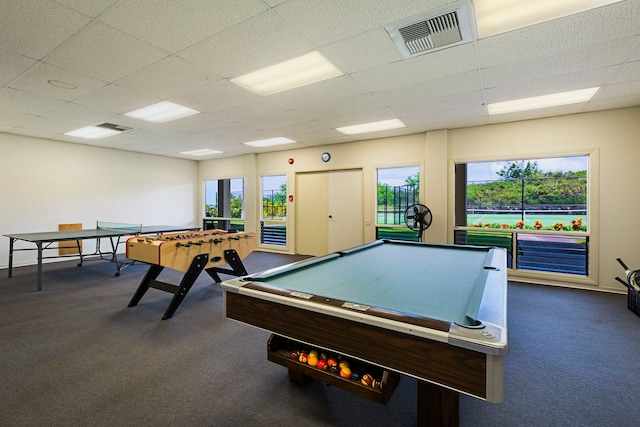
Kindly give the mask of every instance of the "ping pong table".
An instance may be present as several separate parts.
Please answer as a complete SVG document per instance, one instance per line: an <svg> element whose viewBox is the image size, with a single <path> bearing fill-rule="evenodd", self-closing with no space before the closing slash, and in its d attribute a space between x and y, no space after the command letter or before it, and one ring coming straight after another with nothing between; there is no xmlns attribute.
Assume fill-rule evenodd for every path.
<svg viewBox="0 0 640 427"><path fill-rule="evenodd" d="M117 250L121 237L126 236L144 235L199 230L201 227L190 227L163 225L149 226L138 224L117 223L98 221L95 229L68 230L60 231L8 234L3 235L9 238L9 250L8 277L12 278L13 268L13 258L14 252L21 251L37 250L37 290L42 291L42 261L49 258L80 257L78 267L82 266L84 258L88 256L96 256L114 262L116 267L115 275L119 276L122 268L132 263L118 261ZM51 244L66 241L76 241L78 253L65 255L43 256L43 252L48 249L59 249ZM95 253L83 254L80 242L88 239L96 239L96 248ZM16 240L35 244L36 248L14 248ZM103 252L100 244L102 238L109 238L111 251Z"/></svg>

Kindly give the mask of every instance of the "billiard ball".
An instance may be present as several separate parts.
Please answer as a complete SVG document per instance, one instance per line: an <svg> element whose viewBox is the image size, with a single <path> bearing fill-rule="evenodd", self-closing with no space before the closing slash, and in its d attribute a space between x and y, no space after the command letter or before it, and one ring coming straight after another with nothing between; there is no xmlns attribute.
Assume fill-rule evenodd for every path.
<svg viewBox="0 0 640 427"><path fill-rule="evenodd" d="M336 366L338 365L338 362L336 358L332 356L330 356L327 360L327 365L328 363L329 367Z"/></svg>
<svg viewBox="0 0 640 427"><path fill-rule="evenodd" d="M351 375L351 379L355 381L360 381L361 377L361 374L357 371L352 371Z"/></svg>
<svg viewBox="0 0 640 427"><path fill-rule="evenodd" d="M340 368L349 367L351 366L347 360L341 360L338 365Z"/></svg>
<svg viewBox="0 0 640 427"><path fill-rule="evenodd" d="M330 372L335 374L339 374L340 370L339 366L336 363L335 365L331 365L329 366L329 370Z"/></svg>
<svg viewBox="0 0 640 427"><path fill-rule="evenodd" d="M301 352L298 360L303 363L307 363L308 359L308 354L303 352Z"/></svg>
<svg viewBox="0 0 640 427"><path fill-rule="evenodd" d="M326 370L328 367L327 363L325 359L319 359L317 363L316 367L321 370Z"/></svg>
<svg viewBox="0 0 640 427"><path fill-rule="evenodd" d="M300 356L300 352L297 350L292 350L290 353L291 360L292 359L298 361Z"/></svg>
<svg viewBox="0 0 640 427"><path fill-rule="evenodd" d="M349 379L351 376L351 369L347 366L343 366L345 367L340 368L340 375L341 377Z"/></svg>
<svg viewBox="0 0 640 427"><path fill-rule="evenodd" d="M369 374L364 374L361 379L361 382L363 385L372 386L374 380L372 376Z"/></svg>
<svg viewBox="0 0 640 427"><path fill-rule="evenodd" d="M326 361L327 359L328 361L328 355L325 353L321 353L320 356L320 358Z"/></svg>
<svg viewBox="0 0 640 427"><path fill-rule="evenodd" d="M374 379L372 386L377 389L382 389L382 382L378 379Z"/></svg>
<svg viewBox="0 0 640 427"><path fill-rule="evenodd" d="M319 360L317 356L312 354L310 354L307 359L307 361L308 365L313 367L317 366Z"/></svg>
<svg viewBox="0 0 640 427"><path fill-rule="evenodd" d="M309 352L309 356L313 356L317 358L319 358L319 355L317 350L312 350Z"/></svg>

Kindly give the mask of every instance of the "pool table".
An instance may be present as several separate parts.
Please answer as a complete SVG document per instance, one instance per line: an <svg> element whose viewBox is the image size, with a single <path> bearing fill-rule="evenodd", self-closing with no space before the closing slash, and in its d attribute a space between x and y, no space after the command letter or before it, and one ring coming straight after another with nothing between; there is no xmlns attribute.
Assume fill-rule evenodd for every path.
<svg viewBox="0 0 640 427"><path fill-rule="evenodd" d="M503 360L508 351L507 326L507 286L506 251L501 248L380 240L365 245L273 269L262 273L223 282L225 316L269 331L278 336L327 349L385 369L418 379L418 425L457 425L459 421L459 394L463 393L491 402L501 402L503 397Z"/></svg>

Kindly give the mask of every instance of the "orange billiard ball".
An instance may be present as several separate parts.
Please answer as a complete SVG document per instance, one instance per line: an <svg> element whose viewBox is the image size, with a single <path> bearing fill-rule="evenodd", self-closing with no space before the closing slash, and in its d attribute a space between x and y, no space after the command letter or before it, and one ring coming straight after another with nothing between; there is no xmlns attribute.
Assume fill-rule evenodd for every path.
<svg viewBox="0 0 640 427"><path fill-rule="evenodd" d="M344 378L349 379L351 376L351 369L347 366L340 368L340 376Z"/></svg>
<svg viewBox="0 0 640 427"><path fill-rule="evenodd" d="M308 365L313 367L317 366L319 360L317 356L313 355L310 354L307 359L307 361Z"/></svg>

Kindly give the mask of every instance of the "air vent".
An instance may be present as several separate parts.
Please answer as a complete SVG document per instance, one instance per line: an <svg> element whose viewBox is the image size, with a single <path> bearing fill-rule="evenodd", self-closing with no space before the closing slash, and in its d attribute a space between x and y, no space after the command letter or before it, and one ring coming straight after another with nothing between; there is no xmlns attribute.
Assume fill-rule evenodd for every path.
<svg viewBox="0 0 640 427"><path fill-rule="evenodd" d="M133 129L133 128L115 124L114 124L106 122L95 126L114 130L122 132L125 132Z"/></svg>
<svg viewBox="0 0 640 427"><path fill-rule="evenodd" d="M401 21L385 28L405 59L408 58L465 43L472 41L471 30L466 2L459 2L449 6Z"/></svg>

